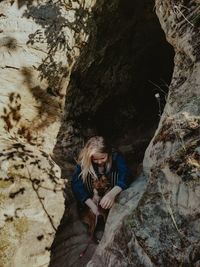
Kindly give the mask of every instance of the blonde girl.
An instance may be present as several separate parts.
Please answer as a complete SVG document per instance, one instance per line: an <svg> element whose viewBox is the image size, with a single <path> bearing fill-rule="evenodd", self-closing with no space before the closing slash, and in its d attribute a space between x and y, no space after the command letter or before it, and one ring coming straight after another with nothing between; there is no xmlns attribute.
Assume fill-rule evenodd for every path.
<svg viewBox="0 0 200 267"><path fill-rule="evenodd" d="M118 152L112 152L111 147L107 144L105 139L101 136L96 136L89 139L80 153L77 166L72 177L72 189L75 196L78 201L87 205L92 211L95 215L99 215L98 206L92 201L93 193L92 179L98 179L104 174L110 181L111 186L111 190L104 195L99 204L102 208L106 209L110 209L113 205L116 197L121 191L127 188L128 184L128 178L130 177L130 173L124 160L123 156Z"/></svg>

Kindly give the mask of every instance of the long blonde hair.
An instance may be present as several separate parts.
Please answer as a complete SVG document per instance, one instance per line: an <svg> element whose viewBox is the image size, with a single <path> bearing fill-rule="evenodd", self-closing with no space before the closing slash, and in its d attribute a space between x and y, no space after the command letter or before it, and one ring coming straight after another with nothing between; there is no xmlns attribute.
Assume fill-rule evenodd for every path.
<svg viewBox="0 0 200 267"><path fill-rule="evenodd" d="M102 136L94 136L88 140L84 147L81 151L79 155L78 162L80 165L82 170L80 174L80 178L81 176L84 183L85 182L88 175L89 174L93 177L97 179L97 176L94 170L92 162L92 156L97 153L107 153L108 155L108 159L105 164L106 168L106 172L108 172L110 170L112 162L111 148L110 147Z"/></svg>

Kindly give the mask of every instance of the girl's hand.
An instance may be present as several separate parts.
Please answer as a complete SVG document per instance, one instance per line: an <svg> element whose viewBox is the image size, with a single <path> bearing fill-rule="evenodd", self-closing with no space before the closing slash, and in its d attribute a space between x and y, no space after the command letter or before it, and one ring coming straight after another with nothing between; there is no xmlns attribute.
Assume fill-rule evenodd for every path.
<svg viewBox="0 0 200 267"><path fill-rule="evenodd" d="M105 209L110 209L113 205L115 200L115 196L114 196L111 194L107 193L101 200L100 203L101 207Z"/></svg>
<svg viewBox="0 0 200 267"><path fill-rule="evenodd" d="M90 198L86 200L85 203L91 210L97 217L99 214L98 208L96 204L94 203L92 199L91 200Z"/></svg>
<svg viewBox="0 0 200 267"><path fill-rule="evenodd" d="M114 186L114 188L113 188L101 199L100 203L101 207L105 209L109 209L113 206L115 199L115 197L123 190L118 186Z"/></svg>
<svg viewBox="0 0 200 267"><path fill-rule="evenodd" d="M92 207L91 210L92 211L94 215L98 216L100 214L98 210L98 207L96 205Z"/></svg>

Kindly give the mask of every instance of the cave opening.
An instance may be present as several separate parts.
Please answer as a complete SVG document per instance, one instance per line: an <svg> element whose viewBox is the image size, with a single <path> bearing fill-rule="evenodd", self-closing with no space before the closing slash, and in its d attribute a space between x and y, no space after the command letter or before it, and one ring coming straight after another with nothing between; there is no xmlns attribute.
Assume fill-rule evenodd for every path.
<svg viewBox="0 0 200 267"><path fill-rule="evenodd" d="M81 54L72 72L66 100L64 120L58 136L58 140L54 152L55 159L62 169L64 178L71 175L74 168L75 160L85 141L93 135L104 135L112 145L116 147L123 153L130 168L136 177L138 168L143 159L145 150L154 134L159 122L161 114L164 108L174 67L174 50L168 43L155 13L153 1L147 0L116 0L114 1L98 1L93 11L90 33L90 37L86 46L82 49ZM76 241L77 236L75 233L73 242L71 230L65 230L70 226L68 225L58 231L52 255L51 266L74 266L72 262L78 262L78 266L85 266L94 252L94 246L83 260L75 259L78 254L82 249L85 238L81 239L81 230L77 229L80 239L80 245ZM68 243L61 258L58 258L59 250L62 245L60 239ZM70 192L66 194L69 201ZM71 243L75 248L70 248Z"/></svg>
<svg viewBox="0 0 200 267"><path fill-rule="evenodd" d="M132 171L135 172L138 164L142 162L145 150L154 134L164 107L173 70L174 65L173 61L174 55L173 49L166 40L165 36L154 10L152 1L142 1L120 0L108 2L100 1L96 5L93 11L93 23L91 27L91 33L87 44L82 50L81 55L75 66L71 76L69 91L66 100L65 119L60 132L60 138L64 140L68 138L67 142L62 141L57 147L67 156L67 160L73 163L73 158L77 156L78 152L85 141L93 135L104 135L112 145L116 147L124 153L126 158L132 167ZM64 136L62 133L68 131L70 124L70 139L69 134ZM69 145L69 138L71 141L71 148Z"/></svg>

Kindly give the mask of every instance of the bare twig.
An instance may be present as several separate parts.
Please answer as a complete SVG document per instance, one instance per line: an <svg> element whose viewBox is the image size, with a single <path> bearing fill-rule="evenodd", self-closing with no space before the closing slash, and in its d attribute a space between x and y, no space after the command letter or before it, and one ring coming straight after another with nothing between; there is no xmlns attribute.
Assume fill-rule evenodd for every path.
<svg viewBox="0 0 200 267"><path fill-rule="evenodd" d="M181 14L185 21L189 23L193 28L194 26L194 24L189 21L180 9L177 5L174 5L173 8L174 13L177 15ZM187 9L188 9L188 8L182 5L180 6Z"/></svg>

